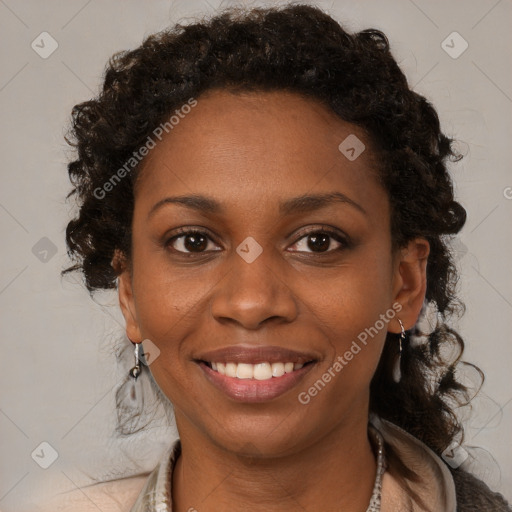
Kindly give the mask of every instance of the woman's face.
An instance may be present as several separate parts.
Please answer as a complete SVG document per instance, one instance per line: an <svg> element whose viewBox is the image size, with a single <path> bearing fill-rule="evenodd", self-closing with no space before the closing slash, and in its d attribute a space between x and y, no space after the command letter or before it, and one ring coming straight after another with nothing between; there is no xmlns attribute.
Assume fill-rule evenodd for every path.
<svg viewBox="0 0 512 512"><path fill-rule="evenodd" d="M337 118L322 105L294 94L284 92L235 94L216 90L201 96L193 107L148 155L136 189L132 242L132 272L120 276L120 297L130 339L135 342L144 340L144 348L156 346L160 352L149 366L155 380L174 406L180 435L193 431L225 449L241 452L251 446L260 453L286 453L312 444L341 425L367 417L370 380L376 368L387 331L399 332L396 302L402 301L406 318L409 313L403 297L408 290L400 254L392 253L390 230L390 206L386 192L378 182L369 141L360 129ZM227 363L228 373L238 371L239 378L223 374L210 363ZM296 363L297 370L280 375L291 366L284 363Z"/></svg>

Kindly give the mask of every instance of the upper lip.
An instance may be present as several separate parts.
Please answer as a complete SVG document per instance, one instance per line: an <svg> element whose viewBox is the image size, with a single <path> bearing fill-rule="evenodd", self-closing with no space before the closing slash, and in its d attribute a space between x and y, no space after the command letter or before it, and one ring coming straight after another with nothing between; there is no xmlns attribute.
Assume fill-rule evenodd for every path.
<svg viewBox="0 0 512 512"><path fill-rule="evenodd" d="M304 352L300 352L282 347L276 346L233 345L221 348L204 353L195 359L198 361L213 362L228 362L254 364L262 362L267 362L271 363L278 362L291 362L304 364L319 358L313 354Z"/></svg>

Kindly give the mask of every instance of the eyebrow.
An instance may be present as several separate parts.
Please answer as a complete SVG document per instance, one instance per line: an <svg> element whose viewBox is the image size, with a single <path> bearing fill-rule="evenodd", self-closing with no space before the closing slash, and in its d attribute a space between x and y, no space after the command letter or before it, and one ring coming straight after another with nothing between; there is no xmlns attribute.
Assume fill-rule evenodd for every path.
<svg viewBox="0 0 512 512"><path fill-rule="evenodd" d="M366 215L368 214L363 207L344 194L339 192L316 194L307 194L289 199L280 203L279 210L280 214L284 216L296 213L302 213L309 212L323 208L336 203L341 203L349 205ZM167 197L159 201L153 206L148 214L148 219L159 209L165 205L170 204L179 204L191 209L204 213L213 214L221 214L225 212L224 207L219 202L212 198L201 195L192 195L188 196L177 196Z"/></svg>

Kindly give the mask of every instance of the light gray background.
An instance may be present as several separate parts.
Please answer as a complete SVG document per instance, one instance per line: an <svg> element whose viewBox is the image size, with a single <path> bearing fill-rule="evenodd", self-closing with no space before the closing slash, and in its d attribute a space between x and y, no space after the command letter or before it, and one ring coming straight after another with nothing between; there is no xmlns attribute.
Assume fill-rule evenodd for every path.
<svg viewBox="0 0 512 512"><path fill-rule="evenodd" d="M90 484L91 477L102 478L111 471L129 474L152 470L162 451L175 437L174 427L158 426L130 441L113 438L114 416L113 390L133 361L117 369L112 345L122 334L122 321L113 294L104 294L93 302L75 277L62 280L58 273L67 264L64 230L72 205L63 200L69 189L66 166L67 148L63 138L72 106L96 94L106 61L113 52L138 46L144 37L185 16L214 11L220 1L122 1L118 0L28 1L0 0L1 74L0 82L1 146L0 232L2 244L0 286L1 331L0 406L0 508L4 511L37 510L41 495ZM466 158L453 167L457 195L468 211L468 222L455 246L462 277L459 288L468 311L458 325L467 345L464 359L478 364L486 374L486 382L467 425L466 441L481 457L480 476L512 501L512 407L511 370L512 294L510 262L512 247L510 224L512 213L511 134L512 112L511 34L512 4L510 0L446 1L406 0L336 1L315 2L353 30L371 27L382 29L389 37L393 51L415 89L426 96L437 106L445 132L458 138ZM468 49L455 60L445 52L440 44L455 30L468 42ZM31 47L31 43L45 30L59 43L56 51L44 60ZM44 441L58 451L58 459L47 469L42 469L30 455ZM22 506L22 495L29 503Z"/></svg>

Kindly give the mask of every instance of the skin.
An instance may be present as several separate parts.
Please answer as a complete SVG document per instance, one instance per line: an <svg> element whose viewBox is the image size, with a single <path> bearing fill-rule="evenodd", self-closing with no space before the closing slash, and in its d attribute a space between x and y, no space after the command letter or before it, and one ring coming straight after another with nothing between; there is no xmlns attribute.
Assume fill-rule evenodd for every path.
<svg viewBox="0 0 512 512"><path fill-rule="evenodd" d="M125 262L119 281L119 297L130 341L151 340L161 351L149 368L159 386L173 404L183 451L173 475L173 510L186 511L193 507L202 512L218 510L334 510L361 511L367 508L375 478L376 464L367 432L370 381L378 363L387 331L400 332L398 317L407 329L415 324L425 295L428 243L422 239L412 240L406 248L391 249L389 198L376 176L377 162L364 131L341 120L320 103L289 92L256 92L236 94L216 89L200 96L197 105L148 155L136 186L131 262ZM318 361L295 388L268 402L249 404L232 400L207 381L194 359L200 353L238 343L278 346L314 353ZM403 308L306 406L298 402L298 394L312 386L360 334L396 303ZM304 194L342 192L361 208L342 202L326 204L321 208L281 215L279 202ZM223 205L224 213L201 212L170 202L148 214L165 197L194 194L209 196ZM167 244L179 227L197 227L211 238L196 253L184 236ZM349 161L338 149L340 142L354 133L367 147L355 161ZM329 237L324 250L308 243L308 234L321 232L325 225L350 238L350 244ZM260 244L264 252L249 265L235 250L250 235Z"/></svg>

